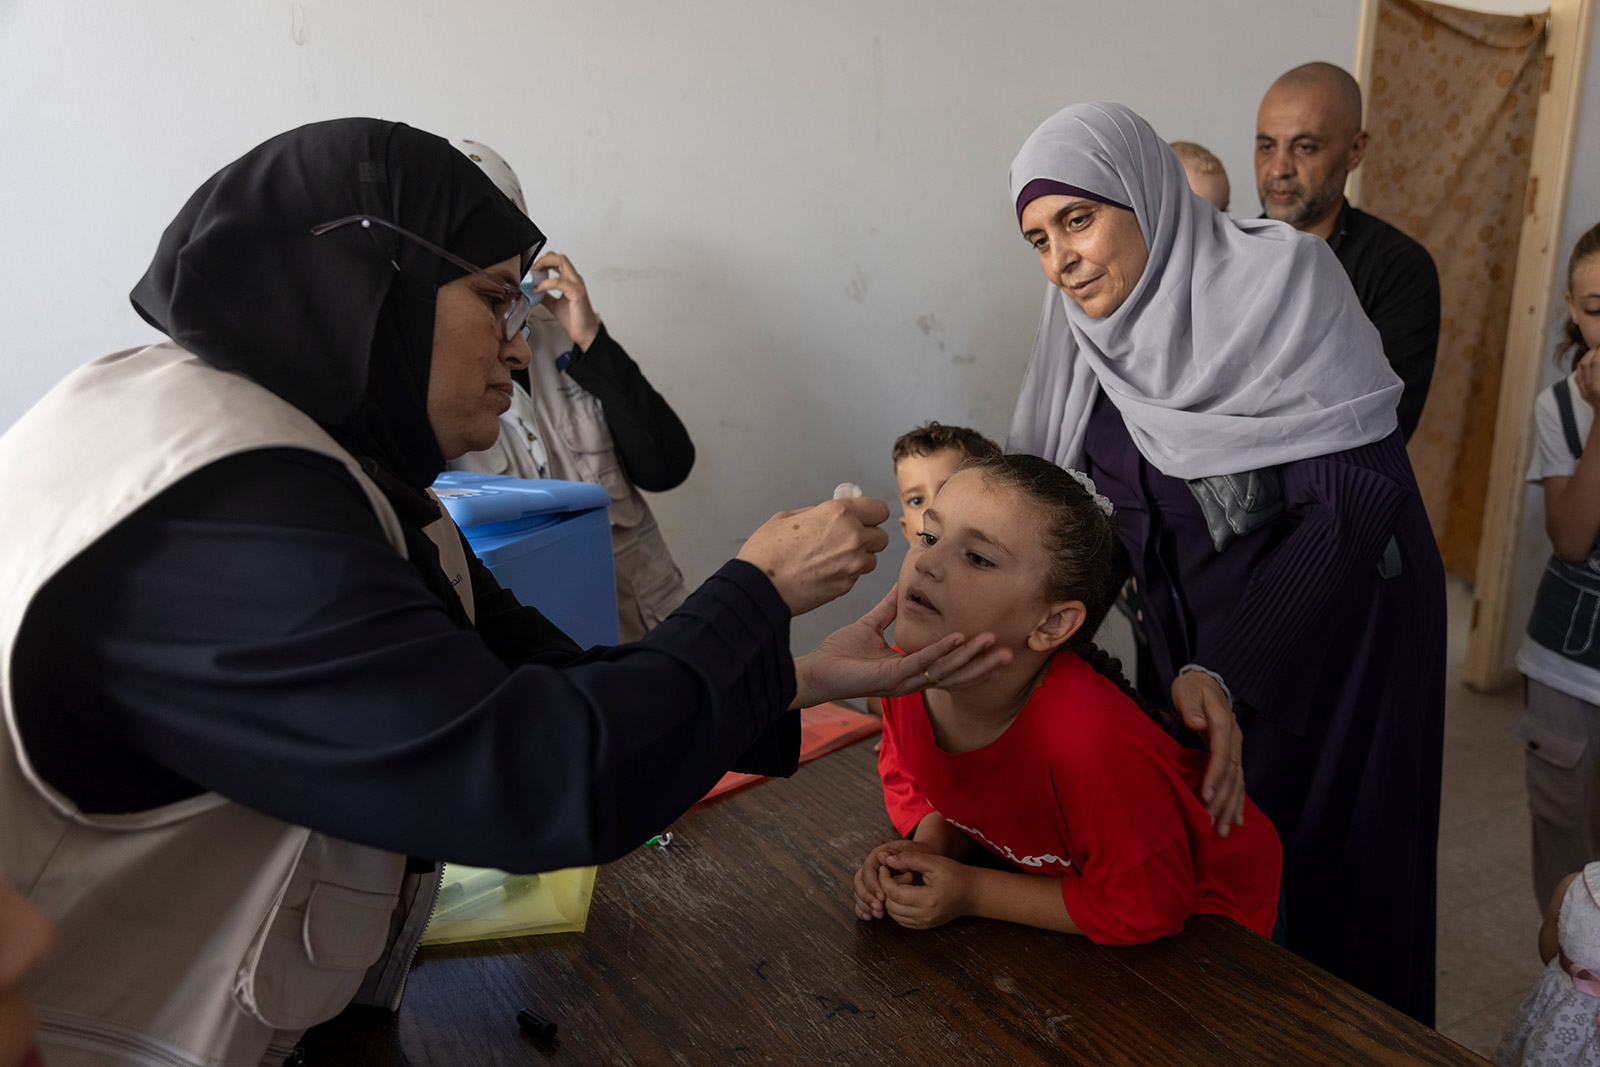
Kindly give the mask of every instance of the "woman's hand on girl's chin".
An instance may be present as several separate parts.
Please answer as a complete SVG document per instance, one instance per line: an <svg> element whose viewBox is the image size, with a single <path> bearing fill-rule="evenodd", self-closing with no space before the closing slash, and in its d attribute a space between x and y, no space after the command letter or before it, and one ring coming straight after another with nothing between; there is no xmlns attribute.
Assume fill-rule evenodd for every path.
<svg viewBox="0 0 1600 1067"><path fill-rule="evenodd" d="M960 688L985 681L1013 658L1010 650L995 647L995 636L986 633L970 640L954 633L915 653L905 656L891 647L883 635L896 618L897 585L869 613L826 638L816 650L796 659L798 691L792 707L806 707L837 698L903 695L936 685L942 688Z"/></svg>

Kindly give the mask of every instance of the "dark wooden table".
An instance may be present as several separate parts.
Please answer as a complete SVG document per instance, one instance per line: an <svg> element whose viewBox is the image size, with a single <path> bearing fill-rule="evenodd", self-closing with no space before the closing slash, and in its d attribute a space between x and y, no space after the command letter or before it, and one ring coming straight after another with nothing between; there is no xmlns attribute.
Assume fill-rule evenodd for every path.
<svg viewBox="0 0 1600 1067"><path fill-rule="evenodd" d="M307 1064L852 1064L899 1065L990 1064L1485 1064L1481 1058L1228 920L1197 915L1183 933L1147 946L1101 949L1083 938L969 918L923 933L854 918L849 881L862 856L893 833L883 810L871 744L859 743L804 766L792 780L764 782L702 806L678 821L670 848L645 847L600 871L586 933L430 948L420 955L398 1015L355 1008L306 1036ZM542 1046L522 1033L513 1018L526 1005L559 1023L558 1039Z"/></svg>

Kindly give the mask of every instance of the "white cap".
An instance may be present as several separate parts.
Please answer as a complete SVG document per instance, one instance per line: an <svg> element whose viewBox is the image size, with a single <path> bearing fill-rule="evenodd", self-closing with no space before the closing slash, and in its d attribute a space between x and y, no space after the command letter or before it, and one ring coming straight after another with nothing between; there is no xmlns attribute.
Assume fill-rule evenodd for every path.
<svg viewBox="0 0 1600 1067"><path fill-rule="evenodd" d="M529 213L518 178L510 166L497 152L485 145L468 139L458 138L450 142L476 163L502 193L508 197L525 216Z"/></svg>

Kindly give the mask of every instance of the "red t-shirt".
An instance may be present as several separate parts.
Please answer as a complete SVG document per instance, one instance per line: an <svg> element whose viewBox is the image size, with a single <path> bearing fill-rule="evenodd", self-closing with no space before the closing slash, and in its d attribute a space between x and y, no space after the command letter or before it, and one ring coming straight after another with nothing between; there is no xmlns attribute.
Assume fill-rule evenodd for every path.
<svg viewBox="0 0 1600 1067"><path fill-rule="evenodd" d="M922 694L885 699L883 739L879 761L888 812L897 829L908 836L925 815L935 812L1021 871L1061 877L1067 914L1097 944L1143 943L1180 930L1190 913L1222 913L1267 937L1276 916L1283 853L1274 827L1255 805L1247 800L1244 824L1218 837L1198 793L1209 755L1185 748L1153 722L1115 684L1070 652L1057 653L1043 682L1001 737L977 750L953 754L938 748Z"/></svg>

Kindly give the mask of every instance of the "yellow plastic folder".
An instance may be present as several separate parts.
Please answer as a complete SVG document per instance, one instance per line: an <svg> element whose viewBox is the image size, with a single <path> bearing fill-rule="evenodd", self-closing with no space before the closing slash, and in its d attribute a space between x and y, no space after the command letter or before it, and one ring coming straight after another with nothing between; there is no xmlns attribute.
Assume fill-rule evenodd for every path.
<svg viewBox="0 0 1600 1067"><path fill-rule="evenodd" d="M581 932L585 929L597 868L589 866L529 875L515 875L499 870L447 864L442 872L440 894L421 944L439 944L564 932Z"/></svg>

